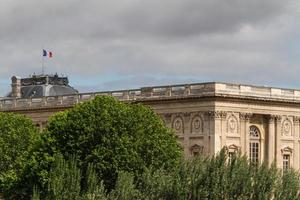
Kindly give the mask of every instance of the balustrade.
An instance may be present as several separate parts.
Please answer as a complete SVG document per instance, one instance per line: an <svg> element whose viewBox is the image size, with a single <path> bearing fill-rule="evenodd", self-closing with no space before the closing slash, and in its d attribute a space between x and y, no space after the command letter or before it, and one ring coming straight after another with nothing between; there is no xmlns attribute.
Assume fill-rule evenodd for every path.
<svg viewBox="0 0 300 200"><path fill-rule="evenodd" d="M197 84L175 85L164 86L148 87L139 89L129 90L109 91L90 93L82 93L73 95L55 96L49 96L41 98L29 98L25 99L15 98L0 98L0 110L8 110L30 108L50 107L61 106L72 106L75 104L95 98L95 96L107 95L112 96L122 101L142 101L159 99L180 98L185 98L199 96L199 97L206 96L230 96L246 98L261 98L265 100L290 101L300 103L300 90L282 89L278 88L264 87L237 84L215 83L201 83Z"/></svg>

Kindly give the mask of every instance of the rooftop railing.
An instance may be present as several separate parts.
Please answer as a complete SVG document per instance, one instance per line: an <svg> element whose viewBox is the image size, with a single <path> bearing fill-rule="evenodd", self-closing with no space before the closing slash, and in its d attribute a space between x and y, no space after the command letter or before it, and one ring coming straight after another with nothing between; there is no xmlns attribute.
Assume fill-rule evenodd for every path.
<svg viewBox="0 0 300 200"><path fill-rule="evenodd" d="M213 96L227 96L243 98L254 98L256 99L261 98L267 100L300 102L300 90L283 89L279 88L263 87L256 86L235 84L219 83L201 83L197 84L175 85L166 86L146 87L138 89L130 90L111 91L88 93L82 93L73 95L57 96L50 96L39 98L4 98L0 99L0 110L30 109L48 107L70 107L78 103L96 98L94 96L107 95L112 96L122 101L139 101L158 100L177 98L181 98Z"/></svg>

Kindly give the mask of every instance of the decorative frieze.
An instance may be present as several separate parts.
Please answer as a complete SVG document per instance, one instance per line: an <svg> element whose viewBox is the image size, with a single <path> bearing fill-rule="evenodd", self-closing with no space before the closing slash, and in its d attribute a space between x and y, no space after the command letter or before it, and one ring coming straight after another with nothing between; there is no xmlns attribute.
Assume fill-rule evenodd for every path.
<svg viewBox="0 0 300 200"><path fill-rule="evenodd" d="M165 123L168 124L170 124L171 123L172 115L173 114L167 113L165 114L164 115Z"/></svg>
<svg viewBox="0 0 300 200"><path fill-rule="evenodd" d="M273 115L269 115L267 118L269 124L271 124L275 122L275 116Z"/></svg>
<svg viewBox="0 0 300 200"><path fill-rule="evenodd" d="M241 120L245 121L249 121L251 118L253 114L251 113L240 113L239 116Z"/></svg>
<svg viewBox="0 0 300 200"><path fill-rule="evenodd" d="M182 134L185 132L185 128L188 128L191 133L200 133L200 134L204 132L203 129L204 125L203 124L204 122L202 116L200 112L182 112L178 113L167 113L163 115L165 123L170 125L171 128L178 134Z"/></svg>
<svg viewBox="0 0 300 200"><path fill-rule="evenodd" d="M208 111L207 114L211 119L225 119L227 115L227 112L225 111Z"/></svg>
<svg viewBox="0 0 300 200"><path fill-rule="evenodd" d="M294 115L293 120L294 125L299 125L300 121L300 116L295 116Z"/></svg>
<svg viewBox="0 0 300 200"><path fill-rule="evenodd" d="M282 117L283 116L278 115L274 115L276 123L281 123Z"/></svg>
<svg viewBox="0 0 300 200"><path fill-rule="evenodd" d="M189 122L191 117L191 113L189 112L185 112L182 114L184 117L184 121L187 125Z"/></svg>

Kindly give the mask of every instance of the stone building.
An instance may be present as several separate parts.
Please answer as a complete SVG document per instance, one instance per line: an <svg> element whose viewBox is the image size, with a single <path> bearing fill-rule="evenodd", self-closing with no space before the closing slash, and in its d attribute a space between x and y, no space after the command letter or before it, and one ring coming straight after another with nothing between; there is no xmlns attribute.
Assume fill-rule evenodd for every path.
<svg viewBox="0 0 300 200"><path fill-rule="evenodd" d="M80 102L92 99L98 95L110 95L120 100L135 103L141 103L151 106L154 110L164 121L168 127L173 128L182 145L186 157L193 156L198 154L211 155L217 152L224 146L228 147L230 155L239 150L247 155L252 162L261 162L265 160L269 162L275 161L278 167L300 169L300 90L287 89L215 82L151 87L129 90L88 93L78 93L66 84L62 86L70 88L62 93L53 93L37 96L20 96L20 80L13 76L12 83L12 92L9 96L0 100L0 111L22 113L30 117L40 128L44 127L49 116L56 112L69 108ZM52 82L52 86L57 85L57 82ZM44 81L39 83L44 86Z"/></svg>

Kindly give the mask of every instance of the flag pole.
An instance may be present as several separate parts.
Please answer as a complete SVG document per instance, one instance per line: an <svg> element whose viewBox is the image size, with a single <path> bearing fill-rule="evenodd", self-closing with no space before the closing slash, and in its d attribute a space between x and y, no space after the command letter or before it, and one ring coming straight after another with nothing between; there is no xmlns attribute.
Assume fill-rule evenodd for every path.
<svg viewBox="0 0 300 200"><path fill-rule="evenodd" d="M42 55L42 75L44 75L44 55Z"/></svg>
<svg viewBox="0 0 300 200"><path fill-rule="evenodd" d="M42 46L42 75L44 75L45 69L45 64L44 57L45 57L44 54L44 50L45 52L44 47L44 43Z"/></svg>

